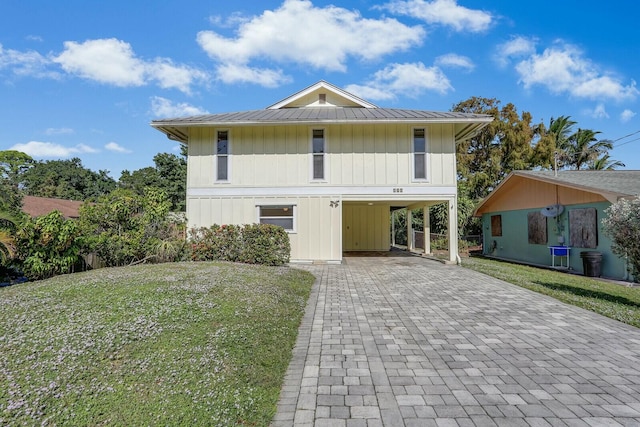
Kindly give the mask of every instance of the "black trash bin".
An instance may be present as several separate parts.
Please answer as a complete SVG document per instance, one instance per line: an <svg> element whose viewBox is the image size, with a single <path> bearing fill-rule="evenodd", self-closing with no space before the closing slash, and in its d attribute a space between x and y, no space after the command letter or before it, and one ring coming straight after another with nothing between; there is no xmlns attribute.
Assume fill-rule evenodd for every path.
<svg viewBox="0 0 640 427"><path fill-rule="evenodd" d="M583 261L583 271L585 276L592 277L601 277L602 257L602 253L594 251L583 251L580 255Z"/></svg>

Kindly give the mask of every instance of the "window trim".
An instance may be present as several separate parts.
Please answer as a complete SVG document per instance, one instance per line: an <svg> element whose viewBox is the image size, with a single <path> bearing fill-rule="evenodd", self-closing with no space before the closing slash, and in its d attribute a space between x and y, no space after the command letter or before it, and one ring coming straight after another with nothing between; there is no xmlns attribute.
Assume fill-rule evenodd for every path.
<svg viewBox="0 0 640 427"><path fill-rule="evenodd" d="M231 158L232 152L231 145L231 133L229 129L215 129L214 134L214 178L215 178L214 182L222 184L231 182ZM227 132L227 153L223 155L218 155L218 135L222 132ZM227 160L227 179L219 179L218 160L224 156Z"/></svg>
<svg viewBox="0 0 640 427"><path fill-rule="evenodd" d="M328 182L327 178L328 162L327 149L328 145L327 140L327 132L325 127L311 127L309 131L309 178L310 182L315 183L324 183ZM313 132L320 130L323 132L323 140L324 144L322 156L323 158L323 178L314 178L314 157L318 154L314 154L313 145L314 139Z"/></svg>
<svg viewBox="0 0 640 427"><path fill-rule="evenodd" d="M421 183L430 182L430 170L429 166L430 162L429 143L428 132L428 127L416 126L418 127L412 127L410 132L411 158L410 160L411 164L411 182L419 182ZM424 146L425 152L415 152L415 131L421 129L424 131L425 147ZM416 154L424 154L424 164L425 178L416 178L416 170L415 166L416 162Z"/></svg>
<svg viewBox="0 0 640 427"><path fill-rule="evenodd" d="M276 209L281 208L287 208L291 209L292 229L284 229L289 234L293 234L297 233L297 204L260 204L256 206L256 216L258 224L263 224L262 219L265 218L277 218L277 217L261 216L261 209L264 208ZM278 217L280 218L289 218L289 216Z"/></svg>

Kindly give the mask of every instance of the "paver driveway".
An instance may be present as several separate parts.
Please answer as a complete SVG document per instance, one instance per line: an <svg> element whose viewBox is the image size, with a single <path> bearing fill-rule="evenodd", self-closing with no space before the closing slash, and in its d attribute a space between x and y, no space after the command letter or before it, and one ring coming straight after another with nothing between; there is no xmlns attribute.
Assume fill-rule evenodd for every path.
<svg viewBox="0 0 640 427"><path fill-rule="evenodd" d="M557 426L595 426L640 425L640 330L595 314L463 268L416 257L348 258L344 265L304 266L317 277L287 376L273 426Z"/></svg>

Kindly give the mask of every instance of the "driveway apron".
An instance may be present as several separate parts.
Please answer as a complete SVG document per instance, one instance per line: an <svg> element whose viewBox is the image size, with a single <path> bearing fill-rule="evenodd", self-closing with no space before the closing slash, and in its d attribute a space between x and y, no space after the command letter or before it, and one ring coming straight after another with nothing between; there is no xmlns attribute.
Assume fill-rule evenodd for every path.
<svg viewBox="0 0 640 427"><path fill-rule="evenodd" d="M418 257L348 257L343 265L302 265L317 277L302 325L272 426L368 426L640 426L640 330L596 314L466 269Z"/></svg>

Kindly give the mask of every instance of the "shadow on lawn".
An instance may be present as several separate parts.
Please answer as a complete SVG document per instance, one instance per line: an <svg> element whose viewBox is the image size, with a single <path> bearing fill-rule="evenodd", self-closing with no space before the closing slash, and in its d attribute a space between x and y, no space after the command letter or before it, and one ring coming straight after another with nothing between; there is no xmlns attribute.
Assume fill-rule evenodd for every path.
<svg viewBox="0 0 640 427"><path fill-rule="evenodd" d="M604 300L633 307L640 307L640 303L621 296L614 295L603 292L576 287L558 283L553 283L534 281L533 283L544 287L550 289L585 297Z"/></svg>

